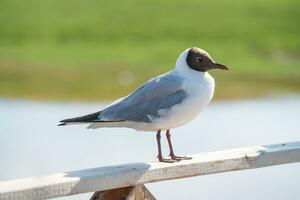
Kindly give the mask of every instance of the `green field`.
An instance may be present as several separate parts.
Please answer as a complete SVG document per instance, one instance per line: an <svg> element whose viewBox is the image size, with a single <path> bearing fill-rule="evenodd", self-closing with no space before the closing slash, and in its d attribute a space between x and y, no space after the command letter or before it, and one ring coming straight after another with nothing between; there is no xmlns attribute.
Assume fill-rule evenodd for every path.
<svg viewBox="0 0 300 200"><path fill-rule="evenodd" d="M196 46L206 49L216 60L229 66L232 71L228 72L218 71L212 72L216 80L216 98L242 98L281 92L300 92L300 0L250 0L246 1L222 0L175 0L153 1L129 0L125 1L77 0L0 0L0 97L16 97L36 99L53 99L64 100L71 99L88 100L111 99L124 95L146 80L156 75L167 71L174 67L177 55L186 48Z"/></svg>

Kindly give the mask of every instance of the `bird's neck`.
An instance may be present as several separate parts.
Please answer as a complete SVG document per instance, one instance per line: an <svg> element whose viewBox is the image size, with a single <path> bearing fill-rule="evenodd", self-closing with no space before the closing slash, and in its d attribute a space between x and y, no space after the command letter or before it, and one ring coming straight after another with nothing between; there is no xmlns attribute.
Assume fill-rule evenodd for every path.
<svg viewBox="0 0 300 200"><path fill-rule="evenodd" d="M198 80L205 78L205 76L210 76L208 72L203 72L194 70L188 67L186 63L176 63L175 71L180 75L183 77L191 78L194 77L194 79L200 79Z"/></svg>

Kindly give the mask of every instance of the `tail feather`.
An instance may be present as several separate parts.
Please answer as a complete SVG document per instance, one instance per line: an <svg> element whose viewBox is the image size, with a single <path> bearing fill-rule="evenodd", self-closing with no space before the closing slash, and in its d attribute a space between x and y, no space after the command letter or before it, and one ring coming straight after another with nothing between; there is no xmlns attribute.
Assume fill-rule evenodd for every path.
<svg viewBox="0 0 300 200"><path fill-rule="evenodd" d="M90 114L78 117L65 119L60 121L60 125L59 123L58 126L63 126L71 124L89 123L98 122L121 122L125 120L122 120L102 121L99 117L101 113L101 111L100 111L98 112L97 112Z"/></svg>
<svg viewBox="0 0 300 200"><path fill-rule="evenodd" d="M68 125L64 122L57 125L58 126L63 126Z"/></svg>
<svg viewBox="0 0 300 200"><path fill-rule="evenodd" d="M101 111L97 112L90 114L78 117L65 119L60 121L60 125L59 123L58 126L63 126L68 124L69 123L78 123L82 122L80 123L92 122L98 119L98 118L101 113Z"/></svg>
<svg viewBox="0 0 300 200"><path fill-rule="evenodd" d="M99 121L101 122L96 122L90 123L90 125L86 128L90 129L94 129L106 127L123 127L129 122L123 121Z"/></svg>

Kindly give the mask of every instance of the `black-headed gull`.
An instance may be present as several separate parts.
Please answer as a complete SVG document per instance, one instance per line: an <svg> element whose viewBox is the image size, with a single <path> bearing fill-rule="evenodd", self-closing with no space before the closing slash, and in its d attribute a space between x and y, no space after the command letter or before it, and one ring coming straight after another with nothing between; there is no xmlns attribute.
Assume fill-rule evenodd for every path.
<svg viewBox="0 0 300 200"><path fill-rule="evenodd" d="M159 161L166 162L172 162L191 158L175 156L172 145L170 135L170 129L180 126L194 119L209 103L213 96L215 84L212 76L207 71L211 69L216 69L229 70L226 66L215 62L206 51L199 48L194 47L185 50L180 54L176 62L175 69L151 79L130 94L114 102L106 107L102 110L88 115L62 120L60 125L81 124L89 124L88 128L115 127L125 127L145 131L157 131L158 157ZM162 130L165 130L170 152L171 159L164 159L162 155L160 140Z"/></svg>

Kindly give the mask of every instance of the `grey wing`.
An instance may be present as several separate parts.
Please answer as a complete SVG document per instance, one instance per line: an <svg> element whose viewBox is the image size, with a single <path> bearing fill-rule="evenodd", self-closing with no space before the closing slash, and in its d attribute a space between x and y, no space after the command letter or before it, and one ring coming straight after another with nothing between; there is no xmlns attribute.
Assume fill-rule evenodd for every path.
<svg viewBox="0 0 300 200"><path fill-rule="evenodd" d="M187 94L181 87L183 81L180 77L168 74L161 76L157 77L147 82L131 94L119 101L104 109L99 116L99 120L109 120L111 121L116 120L120 120L142 122L151 122L152 119L159 117L159 110L163 109L167 109L177 104L180 104L185 98Z"/></svg>

